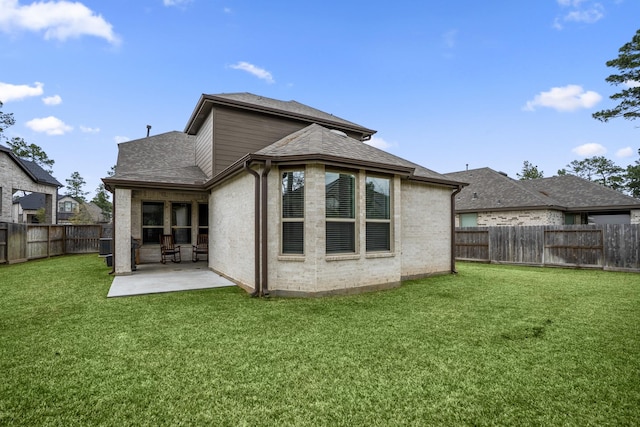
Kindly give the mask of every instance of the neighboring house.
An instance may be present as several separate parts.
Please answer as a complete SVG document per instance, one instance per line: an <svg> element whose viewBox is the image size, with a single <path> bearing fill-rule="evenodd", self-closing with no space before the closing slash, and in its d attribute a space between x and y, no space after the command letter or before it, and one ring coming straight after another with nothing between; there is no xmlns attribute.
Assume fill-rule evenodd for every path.
<svg viewBox="0 0 640 427"><path fill-rule="evenodd" d="M47 223L56 223L56 212L55 205L58 189L63 185L42 168L34 162L22 159L18 157L7 147L0 145L0 222L14 222L13 209L13 195L19 190L35 193L40 193L44 195L45 218Z"/></svg>
<svg viewBox="0 0 640 427"><path fill-rule="evenodd" d="M102 223L107 222L104 217L100 208L92 202L86 203L67 195L58 196L57 211L57 224L72 224L71 219L78 214L81 204L86 210L90 223ZM37 214L45 205L45 195L40 193L31 193L31 194L15 199L13 205L13 222L24 223L38 223Z"/></svg>
<svg viewBox="0 0 640 427"><path fill-rule="evenodd" d="M103 179L107 189L114 193L114 274L131 274L131 239L141 239L140 263L160 262L160 235L171 233L182 249L182 259L191 259L191 250L198 234L208 234L209 246L208 267L256 295L307 296L387 288L399 285L402 280L450 272L455 268L453 252L453 196L462 186L457 181L365 144L375 131L293 101L280 101L245 93L201 96L183 132L174 131L120 144L115 175Z"/></svg>
<svg viewBox="0 0 640 427"><path fill-rule="evenodd" d="M85 202L68 195L63 195L58 198L58 224L72 224L72 218L80 213L80 209L86 209L87 220L91 223L105 223L109 222L103 214L101 208L92 202Z"/></svg>
<svg viewBox="0 0 640 427"><path fill-rule="evenodd" d="M594 223L598 224L611 223L631 224L640 223L640 200L625 195L617 191L573 175L568 175L528 180L516 180L489 168L482 168L444 174L451 179L469 183L456 197L456 226L548 225L583 224Z"/></svg>

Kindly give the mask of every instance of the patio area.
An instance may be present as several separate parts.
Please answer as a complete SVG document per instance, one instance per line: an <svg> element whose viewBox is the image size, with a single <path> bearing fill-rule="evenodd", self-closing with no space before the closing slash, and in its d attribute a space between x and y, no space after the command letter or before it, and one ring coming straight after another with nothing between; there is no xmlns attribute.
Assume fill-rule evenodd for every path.
<svg viewBox="0 0 640 427"><path fill-rule="evenodd" d="M137 269L131 275L115 276L107 296L108 298L170 292L216 288L221 287L236 286L233 282L209 270L206 261L202 261L194 263L190 261L183 261L179 263L166 262L166 264L154 263L137 265Z"/></svg>

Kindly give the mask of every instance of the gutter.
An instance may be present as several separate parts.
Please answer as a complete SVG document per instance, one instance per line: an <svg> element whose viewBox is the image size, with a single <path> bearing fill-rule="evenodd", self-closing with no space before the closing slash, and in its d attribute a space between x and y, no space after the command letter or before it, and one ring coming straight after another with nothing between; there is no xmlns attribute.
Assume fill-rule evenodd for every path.
<svg viewBox="0 0 640 427"><path fill-rule="evenodd" d="M452 274L457 274L456 266L455 247L455 196L462 191L464 185L458 185L458 187L452 192L451 197L451 264L450 268Z"/></svg>

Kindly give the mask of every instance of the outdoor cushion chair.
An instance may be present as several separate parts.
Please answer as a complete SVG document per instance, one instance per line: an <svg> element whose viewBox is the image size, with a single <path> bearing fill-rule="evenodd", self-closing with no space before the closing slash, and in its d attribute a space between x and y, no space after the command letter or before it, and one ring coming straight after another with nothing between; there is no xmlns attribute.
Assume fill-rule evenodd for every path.
<svg viewBox="0 0 640 427"><path fill-rule="evenodd" d="M198 255L201 254L208 255L208 234L198 234L197 241L196 245L192 245L193 249L192 254L192 261L195 262L199 261Z"/></svg>
<svg viewBox="0 0 640 427"><path fill-rule="evenodd" d="M171 261L177 263L181 262L181 258L180 245L175 245L173 235L170 234L166 235L162 235L161 242L161 263L165 264L168 256L171 256Z"/></svg>

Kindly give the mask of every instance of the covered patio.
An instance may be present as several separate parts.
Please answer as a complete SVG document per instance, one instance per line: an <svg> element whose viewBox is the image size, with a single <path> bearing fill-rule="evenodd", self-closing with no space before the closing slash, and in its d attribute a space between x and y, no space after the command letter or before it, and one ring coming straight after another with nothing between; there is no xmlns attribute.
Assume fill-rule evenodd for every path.
<svg viewBox="0 0 640 427"><path fill-rule="evenodd" d="M183 261L179 263L167 262L167 264L155 263L147 263L139 265L130 275L121 275L115 276L107 296L107 298L193 290L206 289L222 287L237 286L233 282L209 270L206 262L187 262Z"/></svg>

